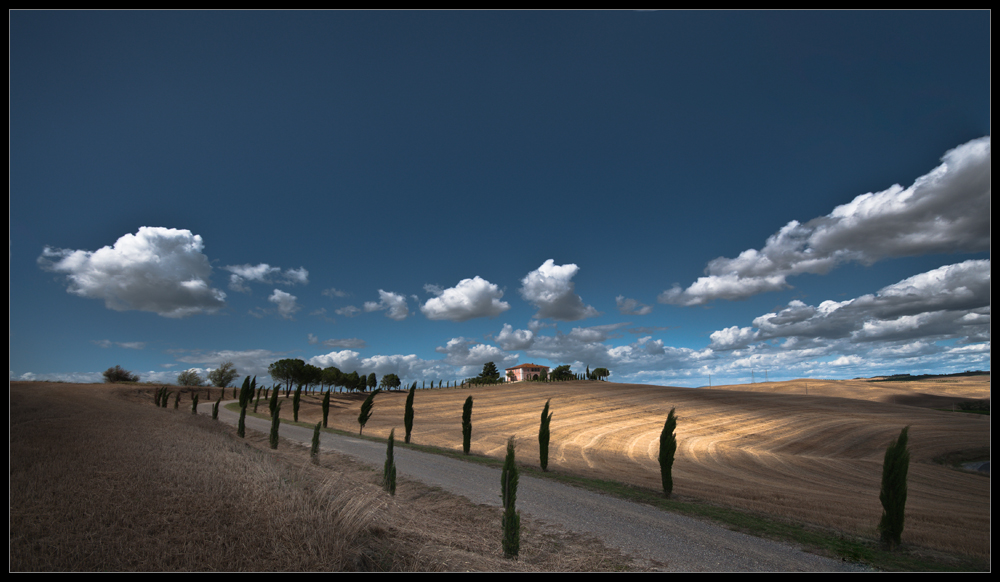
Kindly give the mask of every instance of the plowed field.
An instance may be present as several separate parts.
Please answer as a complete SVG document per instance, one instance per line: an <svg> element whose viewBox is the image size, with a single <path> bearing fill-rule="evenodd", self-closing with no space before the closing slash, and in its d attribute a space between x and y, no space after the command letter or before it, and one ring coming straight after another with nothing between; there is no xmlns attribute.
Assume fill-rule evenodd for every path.
<svg viewBox="0 0 1000 582"><path fill-rule="evenodd" d="M518 461L537 464L539 418L546 399L551 399L552 419L549 470L615 480L652 489L660 488L657 454L660 430L670 409L676 407L678 448L674 469L674 494L875 538L881 507L878 498L883 457L887 444L909 424L911 459L904 543L987 558L990 552L990 477L966 472L932 462L941 454L980 449L988 454L990 443L990 416L934 410L930 406L989 396L989 376L949 381L921 382L801 381L696 389L596 382L522 383L490 388L417 390L412 442L461 450L461 406L468 395L474 396L472 452L501 458L509 435L519 438ZM397 442L402 441L405 392L379 394L364 434L387 436L396 427ZM329 425L355 432L362 395L334 395ZM305 398L300 420L315 422L322 417L315 397ZM291 402L282 406L282 417L291 417Z"/></svg>

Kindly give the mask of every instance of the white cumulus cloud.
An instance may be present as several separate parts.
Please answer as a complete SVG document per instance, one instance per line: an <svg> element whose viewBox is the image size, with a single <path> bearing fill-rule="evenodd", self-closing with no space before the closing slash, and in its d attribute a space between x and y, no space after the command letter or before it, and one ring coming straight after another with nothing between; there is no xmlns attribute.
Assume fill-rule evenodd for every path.
<svg viewBox="0 0 1000 582"><path fill-rule="evenodd" d="M574 284L571 280L579 270L577 264L554 265L554 259L548 259L537 269L528 273L522 280L521 294L524 299L539 309L534 317L540 319L549 318L560 321L574 321L601 314L594 308L585 304L580 296L574 293Z"/></svg>
<svg viewBox="0 0 1000 582"><path fill-rule="evenodd" d="M37 261L43 269L67 275L69 282L68 292L84 297L104 300L106 307L118 311L135 310L152 312L165 317L180 318L199 313L211 313L225 306L225 293L211 287L210 276L212 271L208 258L202 252L204 245L201 237L187 230L158 227L141 227L136 234L127 234L118 239L115 244L93 251L45 248Z"/></svg>
<svg viewBox="0 0 1000 582"><path fill-rule="evenodd" d="M364 302L364 311L368 312L386 310L386 317L399 321L405 319L409 314L406 297L403 295L389 292L379 289L380 302ZM339 309L336 313L340 313Z"/></svg>
<svg viewBox="0 0 1000 582"><path fill-rule="evenodd" d="M292 319L293 314L301 308L297 305L297 297L288 293L275 288L268 301L276 304L279 314L286 319Z"/></svg>
<svg viewBox="0 0 1000 582"><path fill-rule="evenodd" d="M230 265L222 268L231 272L229 286L232 291L247 293L251 290L245 285L246 281L270 284L274 283L291 286L300 284L304 285L308 283L308 271L303 267L285 270L283 274L280 268L271 266L265 263L255 265Z"/></svg>
<svg viewBox="0 0 1000 582"><path fill-rule="evenodd" d="M885 258L941 253L986 251L990 249L991 137L986 136L948 151L942 158L943 163L905 189L898 184L880 192L863 194L846 204L837 207L829 214L802 224L794 220L768 238L762 250L748 249L734 259L721 257L709 262L706 275L684 290L679 285L662 293L658 299L662 304L699 305L717 299L742 299L759 293L786 288L788 277L805 273L824 274L839 264L852 261L868 265Z"/></svg>
<svg viewBox="0 0 1000 582"><path fill-rule="evenodd" d="M420 308L427 318L434 320L448 320L458 322L481 317L495 317L510 308L509 304L501 300L503 293L496 285L477 276L471 279L463 279L454 288L442 289L429 285L424 287L438 296L430 299Z"/></svg>

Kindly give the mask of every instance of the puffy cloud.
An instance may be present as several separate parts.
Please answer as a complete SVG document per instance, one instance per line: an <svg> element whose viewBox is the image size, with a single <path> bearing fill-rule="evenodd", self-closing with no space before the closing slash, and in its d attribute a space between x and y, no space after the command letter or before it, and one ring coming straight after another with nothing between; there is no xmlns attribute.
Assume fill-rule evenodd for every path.
<svg viewBox="0 0 1000 582"><path fill-rule="evenodd" d="M483 364L492 361L500 368L509 365L514 365L517 360L517 355L509 355L499 348L460 337L449 340L445 346L434 348L439 353L445 354L444 362L454 366L462 367L462 374L480 373Z"/></svg>
<svg viewBox="0 0 1000 582"><path fill-rule="evenodd" d="M824 274L842 262L853 261L868 265L885 258L939 253L987 251L990 247L991 142L988 136L967 143L946 152L940 165L907 188L895 185L881 192L860 195L849 203L838 206L829 214L802 224L793 220L769 238L762 250L748 249L734 259L720 257L708 263L707 273L686 289L677 286L661 294L658 299L662 304L699 305L715 299L742 299L759 293L786 288L788 277L804 273Z"/></svg>
<svg viewBox="0 0 1000 582"><path fill-rule="evenodd" d="M276 304L279 314L286 319L292 319L293 314L300 309L297 303L297 298L293 295L275 288L268 301Z"/></svg>
<svg viewBox="0 0 1000 582"><path fill-rule="evenodd" d="M616 303L621 314L626 315L647 315L652 311L652 307L638 302L637 300L629 298L620 295L616 297Z"/></svg>
<svg viewBox="0 0 1000 582"><path fill-rule="evenodd" d="M514 330L510 324L504 324L501 332L494 337L494 340L503 350L510 351L524 350L532 346L535 334L532 330Z"/></svg>
<svg viewBox="0 0 1000 582"><path fill-rule="evenodd" d="M572 279L580 269L574 264L556 266L553 259L549 259L522 279L521 296L540 310L533 317L540 319L549 318L561 321L574 321L601 314L594 308L584 304L582 298L574 293L574 286Z"/></svg>
<svg viewBox="0 0 1000 582"><path fill-rule="evenodd" d="M270 364L287 356L282 353L261 349L236 351L232 350L202 351L173 351L178 362L189 364L201 364L210 369L215 369L227 362L232 362L242 378L247 375L267 376L267 369Z"/></svg>
<svg viewBox="0 0 1000 582"><path fill-rule="evenodd" d="M883 288L877 292L841 302L825 301L814 307L797 300L790 302L785 309L755 318L752 325L758 329L732 327L711 334L713 349L729 349L745 346L750 342L779 338L798 338L849 339L853 342L915 340L931 337L956 339L981 338L989 334L991 260L971 260L956 264L947 265L908 278Z"/></svg>
<svg viewBox="0 0 1000 582"><path fill-rule="evenodd" d="M245 285L245 281L251 281L270 284L275 283L285 285L295 285L300 284L304 285L308 283L308 271L303 267L296 269L288 269L282 274L280 267L273 267L265 263L255 265L235 265L223 267L231 273L229 286L232 291L247 293L251 290Z"/></svg>
<svg viewBox="0 0 1000 582"><path fill-rule="evenodd" d="M500 300L504 293L495 285L477 276L471 279L463 279L454 288L442 289L429 285L424 287L438 296L428 300L420 309L431 320L448 320L458 322L481 317L495 317L510 308L509 303Z"/></svg>
<svg viewBox="0 0 1000 582"><path fill-rule="evenodd" d="M364 311L368 312L386 310L387 312L386 317L399 321L405 319L409 314L405 296L379 289L380 302L364 302ZM340 314L340 309L336 311Z"/></svg>
<svg viewBox="0 0 1000 582"><path fill-rule="evenodd" d="M322 291L321 290L321 294L328 297L336 297L343 298L349 295L347 292L333 288L329 288Z"/></svg>
<svg viewBox="0 0 1000 582"><path fill-rule="evenodd" d="M326 347L331 348L339 348L362 349L368 346L364 340L357 338L331 339L320 341L317 336L308 333L308 340L309 344L314 345L321 344Z"/></svg>
<svg viewBox="0 0 1000 582"><path fill-rule="evenodd" d="M361 313L361 309L360 309L355 306L350 306L350 305L335 310L336 314L348 317L353 317Z"/></svg>
<svg viewBox="0 0 1000 582"><path fill-rule="evenodd" d="M748 327L740 328L736 325L725 329L713 332L710 336L711 342L710 347L714 350L728 350L745 347L750 343L757 339L758 333Z"/></svg>
<svg viewBox="0 0 1000 582"><path fill-rule="evenodd" d="M453 370L448 369L439 362L421 359L414 355L378 355L366 358L360 358L358 352L350 350L343 350L309 358L308 363L323 368L334 366L346 373L355 372L367 374L374 372L379 377L389 373L397 374L401 379L414 378L441 378L453 376Z"/></svg>
<svg viewBox="0 0 1000 582"><path fill-rule="evenodd" d="M225 293L210 286L211 267L208 259L202 252L204 246L201 237L187 230L156 227L141 227L136 234L127 234L118 239L115 244L93 251L45 248L38 261L42 269L66 274L69 281L68 292L84 297L104 300L106 307L117 311L136 310L153 312L164 317L180 318L199 313L211 313L225 306Z"/></svg>
<svg viewBox="0 0 1000 582"><path fill-rule="evenodd" d="M145 348L145 342L113 342L109 340L94 340L93 343L103 348L109 348L113 346L116 346L128 349L134 349L141 350Z"/></svg>

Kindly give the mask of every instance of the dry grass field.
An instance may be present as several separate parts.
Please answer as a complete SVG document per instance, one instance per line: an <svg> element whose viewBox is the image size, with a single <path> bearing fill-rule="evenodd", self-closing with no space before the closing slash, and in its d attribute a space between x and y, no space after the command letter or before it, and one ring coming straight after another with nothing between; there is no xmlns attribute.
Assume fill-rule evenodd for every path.
<svg viewBox="0 0 1000 582"><path fill-rule="evenodd" d="M338 454L324 453L317 465L310 462L307 448L286 443L271 451L265 435L249 432L246 440L235 437L235 428L190 412L190 395L185 396L178 410L153 407L152 387L11 382L10 387L10 571L22 571L562 571L623 570L636 567L629 558L589 537L571 534L526 518L520 560L512 561L501 557L499 511L401 478L395 498L378 486L381 474ZM199 410L210 410L203 399Z"/></svg>
<svg viewBox="0 0 1000 582"><path fill-rule="evenodd" d="M989 375L955 380L898 382L826 381L814 380L694 389L596 382L528 383L470 389L417 390L412 442L461 450L461 406L468 394L474 396L472 452L501 458L508 435L519 438L518 462L537 463L537 432L544 401L553 400L549 470L619 481L650 489L659 489L658 438L668 411L675 406L680 419L677 427L678 449L674 469L674 495L833 529L851 535L877 539L876 527L881 513L879 494L882 461L887 444L909 424L911 458L904 544L989 560L990 550L990 477L934 463L936 457L957 452L989 458L990 416L934 410L961 401L990 397ZM379 394L364 434L385 437L394 426L401 441L405 392ZM356 433L361 395L335 395L329 425ZM314 423L320 418L318 398L308 397L299 418Z"/></svg>

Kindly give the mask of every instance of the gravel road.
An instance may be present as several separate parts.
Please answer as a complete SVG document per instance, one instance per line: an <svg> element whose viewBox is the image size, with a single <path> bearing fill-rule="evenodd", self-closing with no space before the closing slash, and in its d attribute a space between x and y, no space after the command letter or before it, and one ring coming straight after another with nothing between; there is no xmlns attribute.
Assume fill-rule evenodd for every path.
<svg viewBox="0 0 1000 582"><path fill-rule="evenodd" d="M737 533L716 525L662 511L647 505L631 502L546 480L522 476L519 482L517 506L522 513L565 529L599 537L607 545L658 563L666 571L757 572L812 571L870 571L867 567L810 554L791 545ZM501 470L450 458L397 447L394 454L398 475L466 497L475 503L500 507L499 487ZM385 444L323 433L320 448L345 454L380 468L385 461ZM281 437L309 445L313 430L284 423L280 429ZM269 433L270 420L247 417L247 429ZM220 408L219 419L235 425L239 414Z"/></svg>

